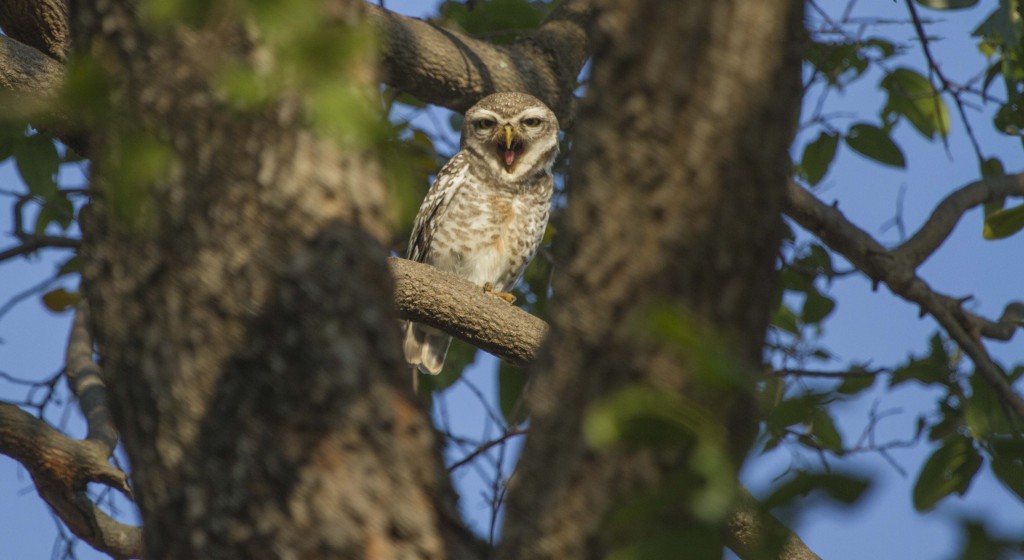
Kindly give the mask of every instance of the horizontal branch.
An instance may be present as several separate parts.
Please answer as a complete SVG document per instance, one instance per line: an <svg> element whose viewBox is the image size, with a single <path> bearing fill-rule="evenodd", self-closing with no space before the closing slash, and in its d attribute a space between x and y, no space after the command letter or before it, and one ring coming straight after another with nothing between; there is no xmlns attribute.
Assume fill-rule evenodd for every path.
<svg viewBox="0 0 1024 560"><path fill-rule="evenodd" d="M0 90L15 92L48 98L56 94L63 80L64 72L63 65L34 48L8 37L0 36Z"/></svg>
<svg viewBox="0 0 1024 560"><path fill-rule="evenodd" d="M32 253L43 248L78 248L82 242L78 239L68 238L56 236L28 236L22 243L13 247L0 251L0 262L15 257Z"/></svg>
<svg viewBox="0 0 1024 560"><path fill-rule="evenodd" d="M786 213L805 229L819 237L829 247L843 256L875 282L885 283L893 293L908 301L918 304L923 314L930 314L971 359L978 373L996 392L1003 403L1018 416L1024 418L1024 399L1016 392L992 360L980 339L985 334L981 326L986 320L964 311L962 301L936 292L916 274L917 261L906 254L888 250L871 236L848 220L837 208L825 204L805 189L790 181L787 190L787 202ZM1010 314L1012 304L1004 315ZM926 238L936 234L927 232Z"/></svg>
<svg viewBox="0 0 1024 560"><path fill-rule="evenodd" d="M401 318L433 326L515 365L523 365L535 359L549 326L541 319L484 292L478 287L466 280L428 265L398 258L390 258L389 262L395 283L395 302Z"/></svg>

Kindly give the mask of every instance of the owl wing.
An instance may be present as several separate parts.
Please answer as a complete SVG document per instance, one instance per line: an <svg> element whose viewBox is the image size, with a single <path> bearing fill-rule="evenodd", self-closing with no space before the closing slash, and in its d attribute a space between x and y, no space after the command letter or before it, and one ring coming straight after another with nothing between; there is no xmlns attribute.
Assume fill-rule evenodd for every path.
<svg viewBox="0 0 1024 560"><path fill-rule="evenodd" d="M417 262L424 262L430 248L433 235L439 223L443 220L452 200L457 192L464 186L467 175L468 164L463 153L459 152L448 161L438 173L434 181L418 211L410 239L407 258Z"/></svg>

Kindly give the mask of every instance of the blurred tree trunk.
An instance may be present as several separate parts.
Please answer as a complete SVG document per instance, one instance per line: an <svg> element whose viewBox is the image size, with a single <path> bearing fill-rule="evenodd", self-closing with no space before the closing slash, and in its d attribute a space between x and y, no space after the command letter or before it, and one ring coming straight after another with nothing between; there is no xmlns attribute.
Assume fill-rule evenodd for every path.
<svg viewBox="0 0 1024 560"><path fill-rule="evenodd" d="M210 22L201 29L161 29L141 24L131 2L81 3L73 14L77 45L95 57L112 92L113 107L93 139L95 154L92 181L99 194L83 227L84 289L94 311L94 329L114 396L114 410L131 462L149 558L443 558L446 537L462 533L431 423L411 389L400 357L384 238L385 193L376 161L368 148L337 144L311 131L298 94L286 94L264 107L243 111L225 101L212 84L233 62L258 67L256 45L235 22ZM368 55L350 74L337 80L361 80L361 87L375 88L374 61ZM355 21L363 2L342 4L340 19ZM459 538L448 538L447 550L458 550Z"/></svg>
<svg viewBox="0 0 1024 560"><path fill-rule="evenodd" d="M505 558L599 558L636 535L618 535L607 527L608 515L626 499L657 488L671 475L689 469L690 449L682 445L657 451L625 445L597 451L587 440L584 425L587 411L629 384L642 384L683 398L725 429L733 468L740 464L756 427L750 400L751 374L760 362L774 284L774 264L781 236L781 211L788 170L788 156L799 100L799 60L797 31L801 28L802 3L798 0L665 2L660 0L601 1L593 40L593 74L579 115L565 217L558 231L564 242L553 287L552 327L541 372L532 391L531 432L513 484L505 525ZM721 365L722 351L743 370L714 374L709 366ZM653 545L658 528L646 525L644 540ZM718 557L715 532L710 530L710 556ZM697 540L690 540L689 557L701 557ZM740 391L721 389L736 383L729 375L740 376ZM670 510L685 508L682 494ZM660 518L680 530L679 519ZM697 477L691 490L696 493L702 481ZM674 319L665 325L664 310Z"/></svg>

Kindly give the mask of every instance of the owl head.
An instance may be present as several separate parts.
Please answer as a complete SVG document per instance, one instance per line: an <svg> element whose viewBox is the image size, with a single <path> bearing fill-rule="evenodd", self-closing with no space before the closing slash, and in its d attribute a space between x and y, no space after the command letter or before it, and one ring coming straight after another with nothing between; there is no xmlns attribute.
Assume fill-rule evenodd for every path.
<svg viewBox="0 0 1024 560"><path fill-rule="evenodd" d="M462 132L461 147L484 161L492 173L501 180L515 180L543 170L549 172L558 151L558 122L553 112L540 100L530 95L516 92L502 92L485 97L466 112Z"/></svg>

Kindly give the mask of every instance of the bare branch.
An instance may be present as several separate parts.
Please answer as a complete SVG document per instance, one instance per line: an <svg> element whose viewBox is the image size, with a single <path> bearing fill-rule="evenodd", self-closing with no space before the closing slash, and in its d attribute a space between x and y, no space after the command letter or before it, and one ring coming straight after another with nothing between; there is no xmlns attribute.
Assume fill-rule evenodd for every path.
<svg viewBox="0 0 1024 560"><path fill-rule="evenodd" d="M980 340L985 333L979 326L983 321L962 309L962 301L936 292L916 274L917 262L903 253L887 250L871 236L852 223L836 208L825 204L799 185L790 181L787 191L787 214L803 227L816 235L831 248L842 255L875 282L883 282L897 295L920 306L922 313L931 314L971 359L982 378L994 389L1001 399L1016 415L1024 417L1024 400L1018 395L992 360ZM952 203L948 208L957 208L958 204Z"/></svg>
<svg viewBox="0 0 1024 560"><path fill-rule="evenodd" d="M588 29L594 12L592 0L567 0L558 6L532 36L509 46L498 46L418 19L402 16L373 5L366 6L369 19L381 32L383 39L382 57L386 82L427 102L463 112L483 96L494 91L522 91L531 93L546 102L555 112L565 128L571 120L574 83L589 53Z"/></svg>
<svg viewBox="0 0 1024 560"><path fill-rule="evenodd" d="M915 268L925 261L948 237L962 215L968 210L984 203L1012 196L1024 196L1024 173L1018 174L987 178L967 185L949 195L937 206L923 226L907 241L892 251L894 257L907 262L910 267Z"/></svg>
<svg viewBox="0 0 1024 560"><path fill-rule="evenodd" d="M67 437L44 422L12 404L0 402L0 452L20 462L29 472L40 495L70 528L72 532L95 548L116 558L130 558L141 557L142 551L141 529L117 522L98 509L89 499L86 493L86 483L97 482L122 490L127 488L125 474L107 462L108 454L102 444L92 440L77 440Z"/></svg>
<svg viewBox="0 0 1024 560"><path fill-rule="evenodd" d="M825 371L787 368L779 370L770 371L769 375L780 376L811 377L816 378L838 379L843 380L853 378L871 378L891 371L884 368L871 369L859 368L855 368L845 371Z"/></svg>
<svg viewBox="0 0 1024 560"><path fill-rule="evenodd" d="M389 262L395 283L395 302L401 318L426 324L440 329L516 365L522 365L534 359L548 330L548 325L542 320L495 297L486 294L468 281L430 266L399 258L390 258Z"/></svg>
<svg viewBox="0 0 1024 560"><path fill-rule="evenodd" d="M69 338L66 356L66 374L69 387L79 400L80 407L88 425L88 434L86 439L101 444L109 458L117 444L118 437L108 405L104 381L100 375L100 369L93 359L93 341L88 329L88 304L83 300L79 305L73 323Z"/></svg>
<svg viewBox="0 0 1024 560"><path fill-rule="evenodd" d="M17 256L29 254L43 248L79 248L81 240L56 236L30 236L25 239L23 243L0 252L0 262Z"/></svg>

